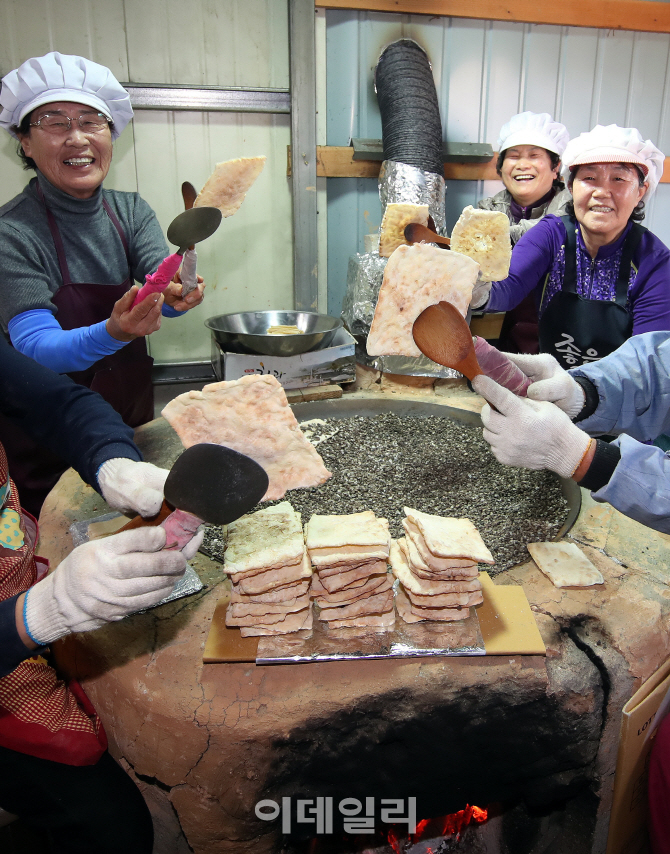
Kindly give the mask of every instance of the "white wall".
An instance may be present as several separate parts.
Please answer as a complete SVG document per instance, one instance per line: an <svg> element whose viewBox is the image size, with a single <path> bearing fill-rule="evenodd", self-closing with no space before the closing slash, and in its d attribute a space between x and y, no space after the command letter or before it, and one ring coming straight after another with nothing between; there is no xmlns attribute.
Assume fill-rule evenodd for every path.
<svg viewBox="0 0 670 854"><path fill-rule="evenodd" d="M183 208L180 186L186 180L201 188L217 162L241 156L267 155L266 166L237 213L224 221L215 235L199 248L199 269L208 286L204 303L181 319L165 320L160 331L149 338L151 353L159 361L198 361L210 359L210 337L203 320L213 315L250 309L285 308L293 306L291 207L290 187L286 175L286 148L290 140L289 115L138 110L133 123L116 142L113 164L104 186L122 190L138 190L154 209L164 229ZM135 84L186 84L196 86L288 88L288 0L52 0L4 0L0 6L0 76L30 57L52 51L80 54L110 67L119 80ZM8 200L22 188L33 173L23 172L15 155L13 140L5 133L0 143L0 203Z"/></svg>

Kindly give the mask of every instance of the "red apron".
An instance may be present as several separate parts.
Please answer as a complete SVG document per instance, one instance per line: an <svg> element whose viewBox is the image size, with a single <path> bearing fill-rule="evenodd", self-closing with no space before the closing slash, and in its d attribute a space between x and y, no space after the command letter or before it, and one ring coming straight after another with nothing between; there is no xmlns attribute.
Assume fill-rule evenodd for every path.
<svg viewBox="0 0 670 854"><path fill-rule="evenodd" d="M104 357L87 369L68 374L73 380L99 393L121 416L128 426L136 427L153 419L153 389L151 378L153 360L147 355L145 338L136 338L115 353ZM17 485L22 506L37 518L45 498L68 466L61 458L37 444L11 420L0 414L0 440L5 448L12 476ZM63 283L52 300L58 310L57 318L62 329L68 330L94 324L108 319L116 302L128 291L132 284L130 275L119 285L72 282L61 236L54 216L45 203L45 211L56 250ZM104 198L103 207L118 232L124 247L130 271L130 255L126 236L118 219ZM44 203L43 197L38 186L38 194Z"/></svg>
<svg viewBox="0 0 670 854"><path fill-rule="evenodd" d="M71 765L87 765L96 763L107 747L107 739L99 717L79 684L73 681L66 685L42 656L36 656L23 661L10 673L0 679L0 746L19 752ZM0 544L0 601L28 589L47 572L48 564L33 554L38 534L37 523L31 515L22 512L13 481L9 481L10 495L1 511L2 531L11 530L11 537L4 537ZM0 445L0 484L8 482L7 460Z"/></svg>

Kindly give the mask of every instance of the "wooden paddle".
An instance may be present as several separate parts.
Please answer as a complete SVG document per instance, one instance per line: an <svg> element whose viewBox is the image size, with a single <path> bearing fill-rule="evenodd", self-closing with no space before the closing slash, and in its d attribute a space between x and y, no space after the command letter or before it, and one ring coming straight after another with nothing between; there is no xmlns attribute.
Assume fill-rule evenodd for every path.
<svg viewBox="0 0 670 854"><path fill-rule="evenodd" d="M477 376L484 373L478 362L469 326L461 314L450 302L442 301L426 308L415 320L412 330L413 339L421 352L434 362L459 371L471 381Z"/></svg>
<svg viewBox="0 0 670 854"><path fill-rule="evenodd" d="M436 244L443 248L450 248L450 238L443 237L437 234L433 231L419 223L410 223L405 227L404 232L405 238L410 244L423 241Z"/></svg>

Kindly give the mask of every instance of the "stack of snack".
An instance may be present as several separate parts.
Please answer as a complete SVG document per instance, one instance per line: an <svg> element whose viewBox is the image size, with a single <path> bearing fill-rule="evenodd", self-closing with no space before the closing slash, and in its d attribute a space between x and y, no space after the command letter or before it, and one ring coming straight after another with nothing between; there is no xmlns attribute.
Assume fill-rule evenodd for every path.
<svg viewBox="0 0 670 854"><path fill-rule="evenodd" d="M376 517L372 510L348 515L313 515L305 527L307 550L315 572L312 579L311 595L320 609L319 619L327 622L329 628L393 628L395 620L392 585L393 578L388 572L387 562L391 540L387 519Z"/></svg>
<svg viewBox="0 0 670 854"><path fill-rule="evenodd" d="M312 611L309 588L312 572L305 546L300 514L293 509L289 502L282 502L245 516L229 525L223 566L232 581L232 595L226 614L226 626L240 627L241 636L280 635L312 628Z"/></svg>
<svg viewBox="0 0 670 854"><path fill-rule="evenodd" d="M401 581L396 597L397 612L405 622L412 623L424 620L450 621L467 619L470 606L483 602L481 582L478 577L478 562L494 564L493 557L470 520L432 515L404 507L406 516L402 521L406 536L392 543L390 553L392 572Z"/></svg>

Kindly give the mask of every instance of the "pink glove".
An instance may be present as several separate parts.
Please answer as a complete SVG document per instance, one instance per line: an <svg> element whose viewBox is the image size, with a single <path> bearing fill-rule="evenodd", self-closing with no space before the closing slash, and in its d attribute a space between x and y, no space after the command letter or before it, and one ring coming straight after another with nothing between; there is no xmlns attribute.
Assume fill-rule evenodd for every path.
<svg viewBox="0 0 670 854"><path fill-rule="evenodd" d="M496 382L519 396L525 397L528 389L532 382L519 366L507 355L491 345L483 338L479 336L474 338L474 347L477 360L484 374L495 380Z"/></svg>
<svg viewBox="0 0 670 854"><path fill-rule="evenodd" d="M518 397L483 375L478 375L472 382L473 388L492 405L485 405L481 414L484 429L483 434L497 460L504 464L537 470L548 469L568 479L577 469L590 445L590 437L573 424L568 415L552 403L535 401Z"/></svg>
<svg viewBox="0 0 670 854"><path fill-rule="evenodd" d="M176 253L165 258L160 264L156 272L146 276L145 283L140 289L135 298L132 309L152 293L162 292L172 280L182 261L182 256Z"/></svg>

